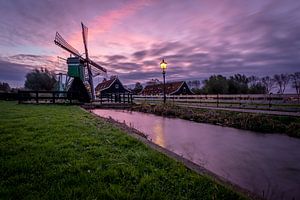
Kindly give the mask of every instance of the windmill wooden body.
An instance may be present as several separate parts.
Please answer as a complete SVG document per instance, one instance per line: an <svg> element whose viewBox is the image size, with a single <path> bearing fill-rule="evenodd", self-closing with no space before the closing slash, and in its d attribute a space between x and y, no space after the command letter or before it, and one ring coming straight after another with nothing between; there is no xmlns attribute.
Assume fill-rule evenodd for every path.
<svg viewBox="0 0 300 200"><path fill-rule="evenodd" d="M89 58L87 42L88 36L88 29L82 22L81 24L82 28L82 32L83 42L85 51L85 55L83 58L82 54L68 43L63 38L57 31L56 33L54 43L74 56L67 59L68 69L68 75L73 78L76 79L76 82L81 81L84 83L87 80L89 87L92 100L95 100L95 95L93 81L93 77L102 73L106 73L108 71L107 70L93 61ZM89 75L88 76L86 80L86 78L85 74ZM84 70L86 69L87 71Z"/></svg>

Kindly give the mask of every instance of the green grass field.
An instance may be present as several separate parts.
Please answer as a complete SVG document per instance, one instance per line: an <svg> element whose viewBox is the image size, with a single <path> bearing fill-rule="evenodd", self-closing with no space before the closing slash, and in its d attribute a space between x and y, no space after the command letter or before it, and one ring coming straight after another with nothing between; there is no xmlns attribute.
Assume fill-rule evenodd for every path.
<svg viewBox="0 0 300 200"><path fill-rule="evenodd" d="M94 117L76 106L40 105L18 105L17 103L0 101L0 199L241 199L245 198L226 187L216 183L208 177L199 175L177 162L160 153L148 148L142 143L131 137L112 125Z"/></svg>

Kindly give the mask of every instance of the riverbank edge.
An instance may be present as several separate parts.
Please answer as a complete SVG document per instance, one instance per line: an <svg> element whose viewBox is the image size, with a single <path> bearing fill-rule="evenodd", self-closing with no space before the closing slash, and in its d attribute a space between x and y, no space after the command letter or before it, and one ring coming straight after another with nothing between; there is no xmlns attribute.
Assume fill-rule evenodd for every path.
<svg viewBox="0 0 300 200"><path fill-rule="evenodd" d="M151 114L171 118L177 118L185 120L192 121L198 123L204 123L227 127L236 128L238 129L259 132L263 134L281 134L289 136L295 138L300 138L300 117L294 116L278 116L269 114L259 113L253 113L233 111L222 110L218 110L202 108L193 108L185 107L185 108L171 104L167 104L166 106L162 104L156 105L152 105L148 104L142 105L134 105L129 109L126 110ZM258 123L261 127L255 125L251 126L243 124L241 121L249 122L250 120L254 123ZM239 116L239 119L235 119L236 116ZM197 111L199 113L192 113ZM268 123L262 123L263 121ZM288 122L289 124L284 124Z"/></svg>
<svg viewBox="0 0 300 200"><path fill-rule="evenodd" d="M173 152L158 145L147 139L147 135L134 128L127 125L128 124L122 123L117 121L112 118L108 118L102 117L93 113L91 109L88 109L81 107L82 110L89 113L94 117L98 119L104 120L106 122L111 124L120 129L128 135L136 139L144 144L148 147L165 155L172 159L176 160L176 161L181 163L186 167L191 170L203 176L205 176L216 182L229 188L233 190L250 199L257 200L263 200L264 198L248 190L243 188L238 185L233 183L222 177L191 161Z"/></svg>

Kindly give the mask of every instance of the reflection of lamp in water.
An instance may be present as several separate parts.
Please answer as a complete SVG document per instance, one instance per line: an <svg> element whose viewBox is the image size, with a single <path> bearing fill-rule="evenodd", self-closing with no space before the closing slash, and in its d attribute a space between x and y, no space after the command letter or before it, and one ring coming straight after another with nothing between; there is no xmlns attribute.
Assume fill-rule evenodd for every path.
<svg viewBox="0 0 300 200"><path fill-rule="evenodd" d="M164 130L165 128L165 119L163 119L161 120L156 123L155 124L153 128L153 131L155 134L153 138L154 143L155 143L162 147L165 147L165 134L164 136L165 132Z"/></svg>

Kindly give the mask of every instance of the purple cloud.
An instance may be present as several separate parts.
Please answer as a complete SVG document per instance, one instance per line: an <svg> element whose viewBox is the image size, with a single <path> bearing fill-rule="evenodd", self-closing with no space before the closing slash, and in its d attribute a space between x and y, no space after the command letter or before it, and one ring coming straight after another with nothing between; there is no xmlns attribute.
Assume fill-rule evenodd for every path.
<svg viewBox="0 0 300 200"><path fill-rule="evenodd" d="M220 2L215 0L209 1L134 1L113 1L101 2L90 0L76 4L76 0L67 2L68 7L63 7L60 1L43 2L14 0L16 1L0 1L0 53L3 62L14 64L16 68L12 67L5 69L5 76L1 73L1 79L16 79L16 75L23 78L25 71L18 68L22 66L43 67L58 71L66 71L66 65L58 65L56 56L68 57L68 54L53 44L54 32L58 31L63 34L66 40L83 53L83 47L79 22L84 21L89 28L89 47L91 58L108 69L109 75L118 75L123 78L125 83L144 82L148 79L161 77L159 63L163 57L169 63L167 71L168 80L199 78L207 77L212 74L232 75L234 73L242 73L261 76L277 73L291 73L299 70L300 62L300 14L300 2L295 0L280 1L276 0L265 0L242 1L228 0Z"/></svg>

